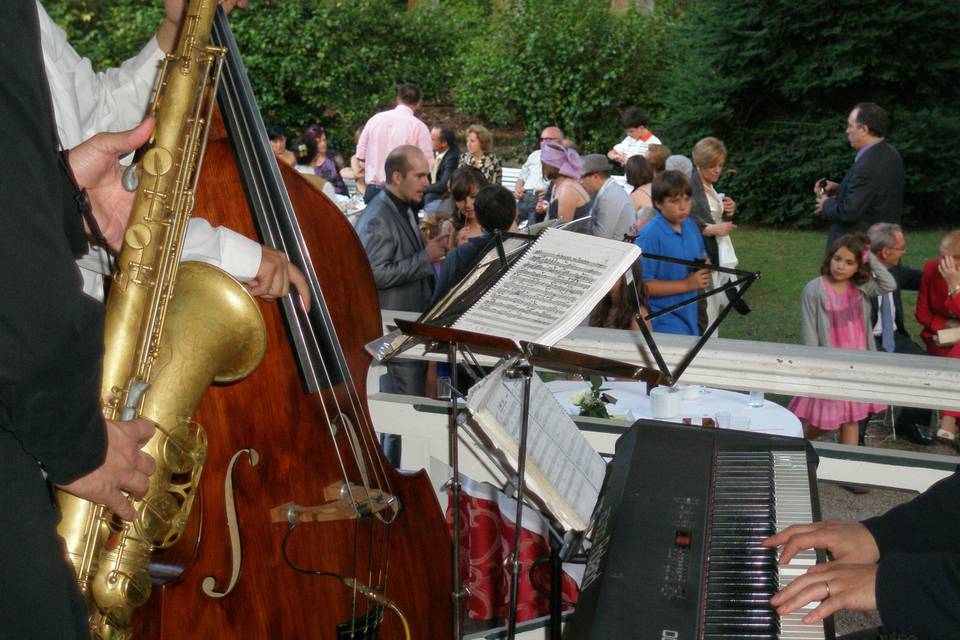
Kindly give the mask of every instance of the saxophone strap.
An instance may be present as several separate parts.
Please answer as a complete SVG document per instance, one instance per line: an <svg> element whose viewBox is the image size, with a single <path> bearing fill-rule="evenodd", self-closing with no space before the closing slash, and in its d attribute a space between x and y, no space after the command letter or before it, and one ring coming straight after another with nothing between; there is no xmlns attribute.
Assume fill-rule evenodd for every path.
<svg viewBox="0 0 960 640"><path fill-rule="evenodd" d="M63 148L58 135L58 144L60 148L58 155L59 162L74 189L74 193L73 198L76 203L78 211L88 227L95 243L103 247L110 254L110 250L107 242L92 211L91 205L85 189L79 185L69 163L69 150Z"/></svg>

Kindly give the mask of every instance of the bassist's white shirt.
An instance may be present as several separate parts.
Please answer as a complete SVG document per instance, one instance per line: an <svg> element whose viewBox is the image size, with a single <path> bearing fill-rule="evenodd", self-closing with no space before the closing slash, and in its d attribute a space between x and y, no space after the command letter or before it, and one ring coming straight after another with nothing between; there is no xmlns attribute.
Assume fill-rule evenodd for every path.
<svg viewBox="0 0 960 640"><path fill-rule="evenodd" d="M128 130L139 124L146 113L164 54L154 36L136 56L105 72L95 72L89 59L81 57L67 41L65 32L53 22L37 0L43 58L52 97L58 132L63 148L72 148L99 132ZM252 279L259 269L261 257L260 244L224 227L213 227L203 219L194 217L189 222L181 260L186 261L201 261L220 267L242 282ZM84 292L100 300L103 296L103 277L109 274L109 264L105 250L92 246L88 253L77 261L84 282Z"/></svg>

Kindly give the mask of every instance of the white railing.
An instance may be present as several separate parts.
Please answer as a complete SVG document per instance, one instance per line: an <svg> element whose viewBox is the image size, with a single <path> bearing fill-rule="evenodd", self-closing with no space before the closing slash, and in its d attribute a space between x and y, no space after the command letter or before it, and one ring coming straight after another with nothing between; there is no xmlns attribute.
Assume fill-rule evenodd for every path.
<svg viewBox="0 0 960 640"><path fill-rule="evenodd" d="M520 175L521 169L512 167L502 167L501 185L513 192L515 188L516 182ZM628 194L632 192L633 187L626 183L626 178L622 175L612 175L613 178Z"/></svg>
<svg viewBox="0 0 960 640"><path fill-rule="evenodd" d="M516 182L520 176L521 168L503 167L501 171L501 185L512 192L515 190Z"/></svg>
<svg viewBox="0 0 960 640"><path fill-rule="evenodd" d="M811 347L796 345L716 338L709 341L682 376L684 382L737 390L762 390L769 393L858 400L905 406L960 410L960 365L955 359ZM631 363L653 366L653 360L641 336L628 331L579 327L556 346ZM672 369L695 342L695 338L657 333L654 337L666 363ZM384 326L392 329L393 318L416 319L417 313L386 311L382 313ZM420 347L407 353L409 358L444 359L439 354L425 355Z"/></svg>
<svg viewBox="0 0 960 640"><path fill-rule="evenodd" d="M683 375L682 381L735 390L757 389L770 393L875 401L886 404L960 410L960 367L952 359L830 349L717 338L710 340ZM379 393L376 382L382 369L375 369L369 384L371 412L376 430L400 434L404 436L403 468L426 468L438 485L445 480L445 465L448 458L446 404L428 399ZM953 457L889 450L815 444L824 461L818 475L824 479L919 490L950 473L959 460ZM652 361L640 336L624 331L579 327L558 346L638 364ZM629 424L611 420L576 419L587 438L600 453L612 454L616 439ZM667 365L672 367L694 342L690 337L654 334ZM462 457L464 473L496 482L504 480L491 471L482 456L468 446ZM384 311L384 326L392 328L393 318L415 319L414 313ZM403 354L408 358L442 360L441 354L425 355L419 346Z"/></svg>

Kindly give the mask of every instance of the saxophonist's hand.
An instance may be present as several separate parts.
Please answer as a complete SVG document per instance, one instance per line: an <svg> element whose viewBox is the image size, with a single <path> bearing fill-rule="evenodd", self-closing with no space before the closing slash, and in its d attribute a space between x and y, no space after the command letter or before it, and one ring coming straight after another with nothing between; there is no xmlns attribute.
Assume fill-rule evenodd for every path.
<svg viewBox="0 0 960 640"><path fill-rule="evenodd" d="M149 477L156 468L153 458L141 450L153 435L156 427L150 422L142 418L123 422L106 420L107 450L104 462L99 468L69 484L59 486L66 492L105 506L124 520L134 520L136 513L123 491L127 491L136 497L142 497L148 489Z"/></svg>
<svg viewBox="0 0 960 640"><path fill-rule="evenodd" d="M113 133L99 133L70 150L68 157L70 166L79 185L86 190L93 214L110 248L116 252L120 249L124 233L133 205L135 194L124 190L120 181L124 168L117 159L142 146L149 138L155 123L153 117L148 117L137 127L129 131Z"/></svg>

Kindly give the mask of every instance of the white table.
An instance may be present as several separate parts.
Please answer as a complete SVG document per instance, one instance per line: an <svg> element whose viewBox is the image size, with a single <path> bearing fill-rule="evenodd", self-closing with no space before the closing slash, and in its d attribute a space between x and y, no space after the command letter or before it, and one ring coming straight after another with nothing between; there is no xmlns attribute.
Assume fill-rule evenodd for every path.
<svg viewBox="0 0 960 640"><path fill-rule="evenodd" d="M681 389L681 407L680 416L669 421L682 422L684 418L689 418L692 424L701 424L704 416L714 418L719 413L725 412L731 414L731 428L740 430L794 437L803 437L801 422L792 412L777 404L766 400L761 407L749 407L747 394L712 388L701 388L695 399L685 400ZM651 399L646 395L646 383L623 381L610 381L602 384L607 394L617 399L617 403L606 405L611 417L632 422L638 419L653 419ZM569 399L576 393L591 386L588 381L553 381L546 384L569 415L578 416L580 409Z"/></svg>

